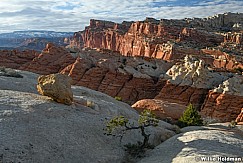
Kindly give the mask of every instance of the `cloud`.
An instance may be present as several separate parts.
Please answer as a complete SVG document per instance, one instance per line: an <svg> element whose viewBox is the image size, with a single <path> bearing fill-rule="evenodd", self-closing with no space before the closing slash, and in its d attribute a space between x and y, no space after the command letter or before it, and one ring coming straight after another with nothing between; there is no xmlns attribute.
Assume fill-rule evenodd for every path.
<svg viewBox="0 0 243 163"><path fill-rule="evenodd" d="M62 31L78 31L83 29L89 23L89 19L93 18L96 19L108 20L117 22L121 22L124 20L143 20L147 17L153 17L159 19L161 18L176 19L188 17L207 17L218 13L231 12L243 12L243 0L167 0L105 0L101 1L95 0L90 1L84 0L17 0L1 0L0 13L0 32L5 32L17 30L36 29Z"/></svg>

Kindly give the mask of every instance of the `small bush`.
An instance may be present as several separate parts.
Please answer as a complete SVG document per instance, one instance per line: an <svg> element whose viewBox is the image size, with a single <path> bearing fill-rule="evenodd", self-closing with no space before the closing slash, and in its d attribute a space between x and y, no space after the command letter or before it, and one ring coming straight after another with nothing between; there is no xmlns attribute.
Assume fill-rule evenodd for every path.
<svg viewBox="0 0 243 163"><path fill-rule="evenodd" d="M201 126L203 125L203 121L196 108L191 104L189 104L183 114L179 119L177 123L178 126L182 128L182 127L191 126Z"/></svg>
<svg viewBox="0 0 243 163"><path fill-rule="evenodd" d="M233 120L232 120L228 126L230 128L235 128L237 124L237 122Z"/></svg>
<svg viewBox="0 0 243 163"><path fill-rule="evenodd" d="M126 133L126 132L134 130L140 130L140 132L143 137L143 142L138 141L137 143L133 144L128 144L124 145L125 149L126 152L130 155L135 158L139 157L143 157L143 155L145 151L145 149L150 149L154 147L150 144L149 145L149 140L150 134L146 133L145 128L150 127L150 126L154 127L158 126L159 120L155 118L155 115L149 110L144 110L140 115L138 121L138 125L133 124L129 123L129 120L123 116L121 116L115 117L108 122L107 122L105 130L104 128L105 133L104 134L109 136L113 136L120 137L120 141Z"/></svg>
<svg viewBox="0 0 243 163"><path fill-rule="evenodd" d="M113 97L116 99L114 100L121 101L122 101L122 97L118 96Z"/></svg>

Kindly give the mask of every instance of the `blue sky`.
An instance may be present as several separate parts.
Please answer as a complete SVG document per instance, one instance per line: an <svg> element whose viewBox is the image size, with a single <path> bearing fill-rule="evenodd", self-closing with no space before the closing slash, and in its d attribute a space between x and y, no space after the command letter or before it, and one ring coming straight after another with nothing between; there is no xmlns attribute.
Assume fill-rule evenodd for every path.
<svg viewBox="0 0 243 163"><path fill-rule="evenodd" d="M36 29L62 31L70 31L72 32L81 30L89 24L89 19L93 18L96 19L108 20L118 22L134 20L143 20L147 17L153 17L159 19L163 18L172 19L179 19L187 17L204 17L211 16L218 13L233 12L239 12L243 13L243 0L103 0L101 1L95 0L25 0L0 0L0 33L18 30Z"/></svg>

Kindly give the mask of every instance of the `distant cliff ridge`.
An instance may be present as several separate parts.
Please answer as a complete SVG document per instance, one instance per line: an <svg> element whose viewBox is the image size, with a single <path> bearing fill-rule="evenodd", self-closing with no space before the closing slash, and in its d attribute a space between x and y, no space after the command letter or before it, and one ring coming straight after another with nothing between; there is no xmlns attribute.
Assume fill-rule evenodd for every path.
<svg viewBox="0 0 243 163"><path fill-rule="evenodd" d="M147 18L143 21L116 23L108 21L90 19L90 25L86 27L84 31L76 32L73 37L70 44L71 46L95 48L106 49L119 52L125 56L138 56L168 60L179 59L183 58L188 54L196 55L205 54L204 58L206 59L210 56L214 57L214 50L219 50L223 52L227 52L233 55L237 55L242 54L242 42L243 38L242 35L243 13L224 13L205 18L187 18L179 20L169 20L165 19L157 20L153 18ZM215 61L214 65L219 65L219 67L234 67L231 62L229 66L228 64L223 62L217 63ZM237 44L237 48L233 46Z"/></svg>

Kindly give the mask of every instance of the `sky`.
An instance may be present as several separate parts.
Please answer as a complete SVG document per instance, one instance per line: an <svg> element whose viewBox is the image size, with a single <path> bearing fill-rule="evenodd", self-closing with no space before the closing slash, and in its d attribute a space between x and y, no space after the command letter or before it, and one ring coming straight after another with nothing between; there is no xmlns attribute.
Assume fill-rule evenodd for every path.
<svg viewBox="0 0 243 163"><path fill-rule="evenodd" d="M118 22L143 20L147 17L152 17L158 19L164 18L169 19L179 19L197 17L203 17L212 16L216 14L228 12L239 12L243 13L243 0L99 0L101 1L95 0L0 0L0 33L22 30L48 30L72 32L83 30L89 23L89 19L98 19Z"/></svg>

